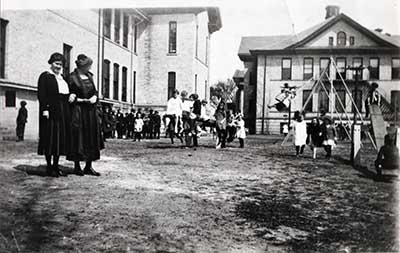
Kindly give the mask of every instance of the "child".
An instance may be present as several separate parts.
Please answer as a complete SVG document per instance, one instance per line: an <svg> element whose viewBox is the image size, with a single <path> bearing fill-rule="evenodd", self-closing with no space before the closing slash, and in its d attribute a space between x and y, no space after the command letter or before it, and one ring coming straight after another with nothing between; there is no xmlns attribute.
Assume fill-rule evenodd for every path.
<svg viewBox="0 0 400 253"><path fill-rule="evenodd" d="M398 169L400 164L399 160L399 150L394 143L394 138L387 134L384 138L384 146L381 147L378 154L377 158L375 162L376 171L378 176L382 175L382 169L387 170Z"/></svg>
<svg viewBox="0 0 400 253"><path fill-rule="evenodd" d="M226 119L225 104L222 100L218 105L214 117L215 115L216 123L216 128L218 139L216 146L216 149L225 148L226 140Z"/></svg>
<svg viewBox="0 0 400 253"><path fill-rule="evenodd" d="M133 141L136 141L137 138L140 143L141 139L141 135L143 128L144 123L140 113L137 113L135 120L134 127L135 136Z"/></svg>
<svg viewBox="0 0 400 253"><path fill-rule="evenodd" d="M327 117L324 118L324 122L322 125L322 131L323 143L322 143L325 149L326 153L326 158L329 159L331 158L331 154L332 150L336 145L336 131L331 119Z"/></svg>
<svg viewBox="0 0 400 253"><path fill-rule="evenodd" d="M246 137L245 127L245 123L243 119L243 117L241 113L239 113L235 122L237 129L236 135L239 140L240 146L240 148L244 148L244 140Z"/></svg>
<svg viewBox="0 0 400 253"><path fill-rule="evenodd" d="M303 119L303 115L298 111L296 111L294 117L295 120L293 128L294 128L294 142L296 149L296 157L300 156L298 155L303 153L306 142L307 136L307 127L306 123Z"/></svg>
<svg viewBox="0 0 400 253"><path fill-rule="evenodd" d="M309 144L310 146L313 151L313 159L316 159L317 152L317 148L322 146L323 139L322 138L322 133L320 123L318 119L319 118L313 118L310 126L308 130L309 142Z"/></svg>
<svg viewBox="0 0 400 253"><path fill-rule="evenodd" d="M281 93L276 96L275 99L276 100L275 104L268 105L268 109L269 107L270 109L274 107L279 111L287 111L289 107L290 102L296 95L295 87L289 87L288 83L285 83L281 90Z"/></svg>

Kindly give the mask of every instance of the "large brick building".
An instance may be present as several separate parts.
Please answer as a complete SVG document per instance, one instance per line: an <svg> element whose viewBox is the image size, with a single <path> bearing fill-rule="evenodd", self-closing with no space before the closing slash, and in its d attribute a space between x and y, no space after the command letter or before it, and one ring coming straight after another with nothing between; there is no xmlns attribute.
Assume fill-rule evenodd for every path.
<svg viewBox="0 0 400 253"><path fill-rule="evenodd" d="M63 74L67 75L75 66L74 61L79 53L83 53L91 57L94 62L92 70L102 103L124 111L134 108L153 108L164 111L169 94L174 89L184 89L191 93L196 91L202 99L207 97L209 76L210 35L221 28L221 19L218 8L213 7L185 8L103 9L69 10L9 10L1 12L0 47L0 138L14 136L15 122L20 100L27 100L29 114L25 138L36 139L38 134L38 104L36 96L38 75L49 68L47 61L52 52L62 52L68 60Z"/></svg>
<svg viewBox="0 0 400 253"><path fill-rule="evenodd" d="M237 72L235 77L243 88L244 103L243 108L248 126L253 132L266 134L279 133L282 125L288 122L288 112L278 112L275 108L268 108L269 104L273 103L276 95L280 93L282 86L287 83L291 86L298 87L297 94L292 103L292 111L302 109L314 83L320 77L320 73L329 65L328 77L323 82L329 92L331 80L339 96L334 96L331 92L328 97L323 90L313 93L310 101L305 108L308 113L308 118L316 117L322 109L329 112L334 111L333 107L340 108L338 98L344 105L351 118L354 109L351 103L350 95L346 93L333 64L328 64L331 57L337 65L359 107L364 114L366 108L363 101L366 97L369 83L373 81L377 82L388 112L398 111L400 99L400 36L381 33L381 30L371 30L364 27L346 15L339 13L339 6L327 6L326 19L322 22L298 34L291 35L248 37L242 37L238 55L243 62L245 69ZM355 95L355 73L347 67L349 66L359 67L361 65L366 68L359 74L361 81L357 82L358 91ZM334 117L338 118L339 115L334 113ZM330 96L332 102L328 101ZM389 120L394 121L393 117Z"/></svg>

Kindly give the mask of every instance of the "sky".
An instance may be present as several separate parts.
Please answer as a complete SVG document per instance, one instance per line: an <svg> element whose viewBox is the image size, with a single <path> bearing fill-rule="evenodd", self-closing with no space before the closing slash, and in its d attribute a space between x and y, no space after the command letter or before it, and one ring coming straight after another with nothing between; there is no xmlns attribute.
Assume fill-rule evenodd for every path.
<svg viewBox="0 0 400 253"><path fill-rule="evenodd" d="M39 9L66 8L70 9L83 8L100 8L113 7L117 8L142 7L162 7L215 6L219 7L222 21L222 28L211 35L210 76L210 83L213 84L220 80L230 79L236 69L243 69L243 64L237 55L240 42L242 36L284 35L298 33L310 27L323 21L325 17L325 6L330 5L338 5L341 12L350 17L368 29L382 28L384 33L400 34L400 0L306 0L196 0L109 0L34 0L0 0L0 9Z"/></svg>

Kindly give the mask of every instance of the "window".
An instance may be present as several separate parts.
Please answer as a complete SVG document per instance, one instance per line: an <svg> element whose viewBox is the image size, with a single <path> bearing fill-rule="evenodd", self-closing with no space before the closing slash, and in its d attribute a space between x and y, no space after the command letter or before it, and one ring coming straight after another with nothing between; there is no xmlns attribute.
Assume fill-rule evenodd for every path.
<svg viewBox="0 0 400 253"><path fill-rule="evenodd" d="M354 45L355 43L355 41L354 36L350 36L350 45Z"/></svg>
<svg viewBox="0 0 400 253"><path fill-rule="evenodd" d="M121 10L116 9L114 15L114 41L119 44L120 42L120 34L121 16Z"/></svg>
<svg viewBox="0 0 400 253"><path fill-rule="evenodd" d="M328 79L327 76L330 76L330 68L329 70L330 63L330 59L328 58L320 58L320 72L319 70L320 77L321 75L325 69L327 69L326 74L327 75L323 75L322 78L323 80L327 80Z"/></svg>
<svg viewBox="0 0 400 253"><path fill-rule="evenodd" d="M6 45L5 47L6 39L6 28L8 21L4 20L5 19L0 19L0 78L5 78L5 53Z"/></svg>
<svg viewBox="0 0 400 253"><path fill-rule="evenodd" d="M341 105L342 104L345 108L346 106L346 101L345 96L346 98L346 94L345 90L336 90L337 96L335 96L335 105L337 112L342 113L345 111Z"/></svg>
<svg viewBox="0 0 400 253"><path fill-rule="evenodd" d="M304 80L308 80L312 78L313 76L313 58L304 58L304 63L303 78Z"/></svg>
<svg viewBox="0 0 400 253"><path fill-rule="evenodd" d="M63 74L66 79L69 80L70 74L70 70L71 54L72 46L71 46L67 44L63 44L63 54L65 59L65 63L63 67Z"/></svg>
<svg viewBox="0 0 400 253"><path fill-rule="evenodd" d="M393 58L392 61L392 79L400 79L400 58Z"/></svg>
<svg viewBox="0 0 400 253"><path fill-rule="evenodd" d="M359 67L363 66L363 58L357 57L355 58L353 58L353 67ZM357 76L358 74L358 80L362 80L363 78L363 71L358 71ZM353 79L355 79L355 73L353 73Z"/></svg>
<svg viewBox="0 0 400 253"><path fill-rule="evenodd" d="M122 67L122 95L121 93L122 97L122 101L127 102L127 69L126 67Z"/></svg>
<svg viewBox="0 0 400 253"><path fill-rule="evenodd" d="M313 98L312 94L311 94L311 90L303 90L303 100L302 104L304 108L304 111L308 112L312 112ZM310 95L312 96L311 97L309 101L308 102L306 106L305 104Z"/></svg>
<svg viewBox="0 0 400 253"><path fill-rule="evenodd" d="M136 23L133 27L134 31L134 42L133 49L134 53L137 53L137 47L138 31L138 26Z"/></svg>
<svg viewBox="0 0 400 253"><path fill-rule="evenodd" d="M197 79L198 75L196 73L195 76L195 81L194 79L195 83L195 93L197 93L198 87L198 80Z"/></svg>
<svg viewBox="0 0 400 253"><path fill-rule="evenodd" d="M394 112L400 112L400 91L398 90L392 90L391 93L391 104L394 110Z"/></svg>
<svg viewBox="0 0 400 253"><path fill-rule="evenodd" d="M369 66L370 78L372 80L378 80L379 78L379 58L370 58L369 62Z"/></svg>
<svg viewBox="0 0 400 253"><path fill-rule="evenodd" d="M336 75L336 79L339 80L341 79L340 76L345 80L346 78L346 58L337 58L336 61L337 68Z"/></svg>
<svg viewBox="0 0 400 253"><path fill-rule="evenodd" d="M360 113L362 112L362 92L361 90L357 90L357 95L355 91L356 90L352 90L352 95L354 102L355 102ZM356 112L354 105L352 103L352 112Z"/></svg>
<svg viewBox="0 0 400 253"><path fill-rule="evenodd" d="M283 58L282 61L282 80L291 80L291 59L289 58Z"/></svg>
<svg viewBox="0 0 400 253"><path fill-rule="evenodd" d="M111 9L104 9L103 14L103 33L105 37L110 38L111 34L111 15L112 17Z"/></svg>
<svg viewBox="0 0 400 253"><path fill-rule="evenodd" d="M106 60L103 61L102 78L102 93L104 98L110 98L110 61Z"/></svg>
<svg viewBox="0 0 400 253"><path fill-rule="evenodd" d="M328 93L327 95L325 91L322 87L322 89L320 89L318 96L319 101L319 105L318 109L319 111L324 110L326 112L330 111L329 110L329 98Z"/></svg>
<svg viewBox="0 0 400 253"><path fill-rule="evenodd" d="M345 46L346 44L346 35L345 33L341 31L342 32L338 32L337 35L337 46Z"/></svg>
<svg viewBox="0 0 400 253"><path fill-rule="evenodd" d="M176 53L177 51L177 31L177 22L173 21L169 23L169 53Z"/></svg>
<svg viewBox="0 0 400 253"><path fill-rule="evenodd" d="M172 98L173 93L176 88L176 73L174 72L168 72L168 100L171 96Z"/></svg>
<svg viewBox="0 0 400 253"><path fill-rule="evenodd" d="M333 41L334 41L333 37L329 37L329 46L333 46Z"/></svg>
<svg viewBox="0 0 400 253"><path fill-rule="evenodd" d="M125 13L123 16L123 45L124 47L128 47L128 39L129 23L129 15L128 17Z"/></svg>
<svg viewBox="0 0 400 253"><path fill-rule="evenodd" d="M136 71L133 71L133 81L132 94L133 92L132 97L132 103L136 103Z"/></svg>
<svg viewBox="0 0 400 253"><path fill-rule="evenodd" d="M16 107L16 91L14 90L6 90L5 93L5 106L8 107Z"/></svg>
<svg viewBox="0 0 400 253"><path fill-rule="evenodd" d="M119 87L119 65L115 63L113 67L114 67L113 76L113 98L114 100L118 100L119 98L119 93L118 95Z"/></svg>

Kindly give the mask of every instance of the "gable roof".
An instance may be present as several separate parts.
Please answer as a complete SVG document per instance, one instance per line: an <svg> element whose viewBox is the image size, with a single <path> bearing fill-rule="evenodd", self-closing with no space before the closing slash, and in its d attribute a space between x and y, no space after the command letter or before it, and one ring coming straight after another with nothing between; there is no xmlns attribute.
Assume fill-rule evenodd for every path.
<svg viewBox="0 0 400 253"><path fill-rule="evenodd" d="M254 36L242 37L241 43L239 49L238 55L243 60L251 56L251 51L269 51L291 49L301 48L305 44L322 33L327 29L341 20L348 23L353 27L371 39L382 45L398 48L400 47L400 35L395 35L389 36L376 31L372 31L364 27L343 13L336 16L333 16L316 25L309 28L297 34L293 35L265 36Z"/></svg>

